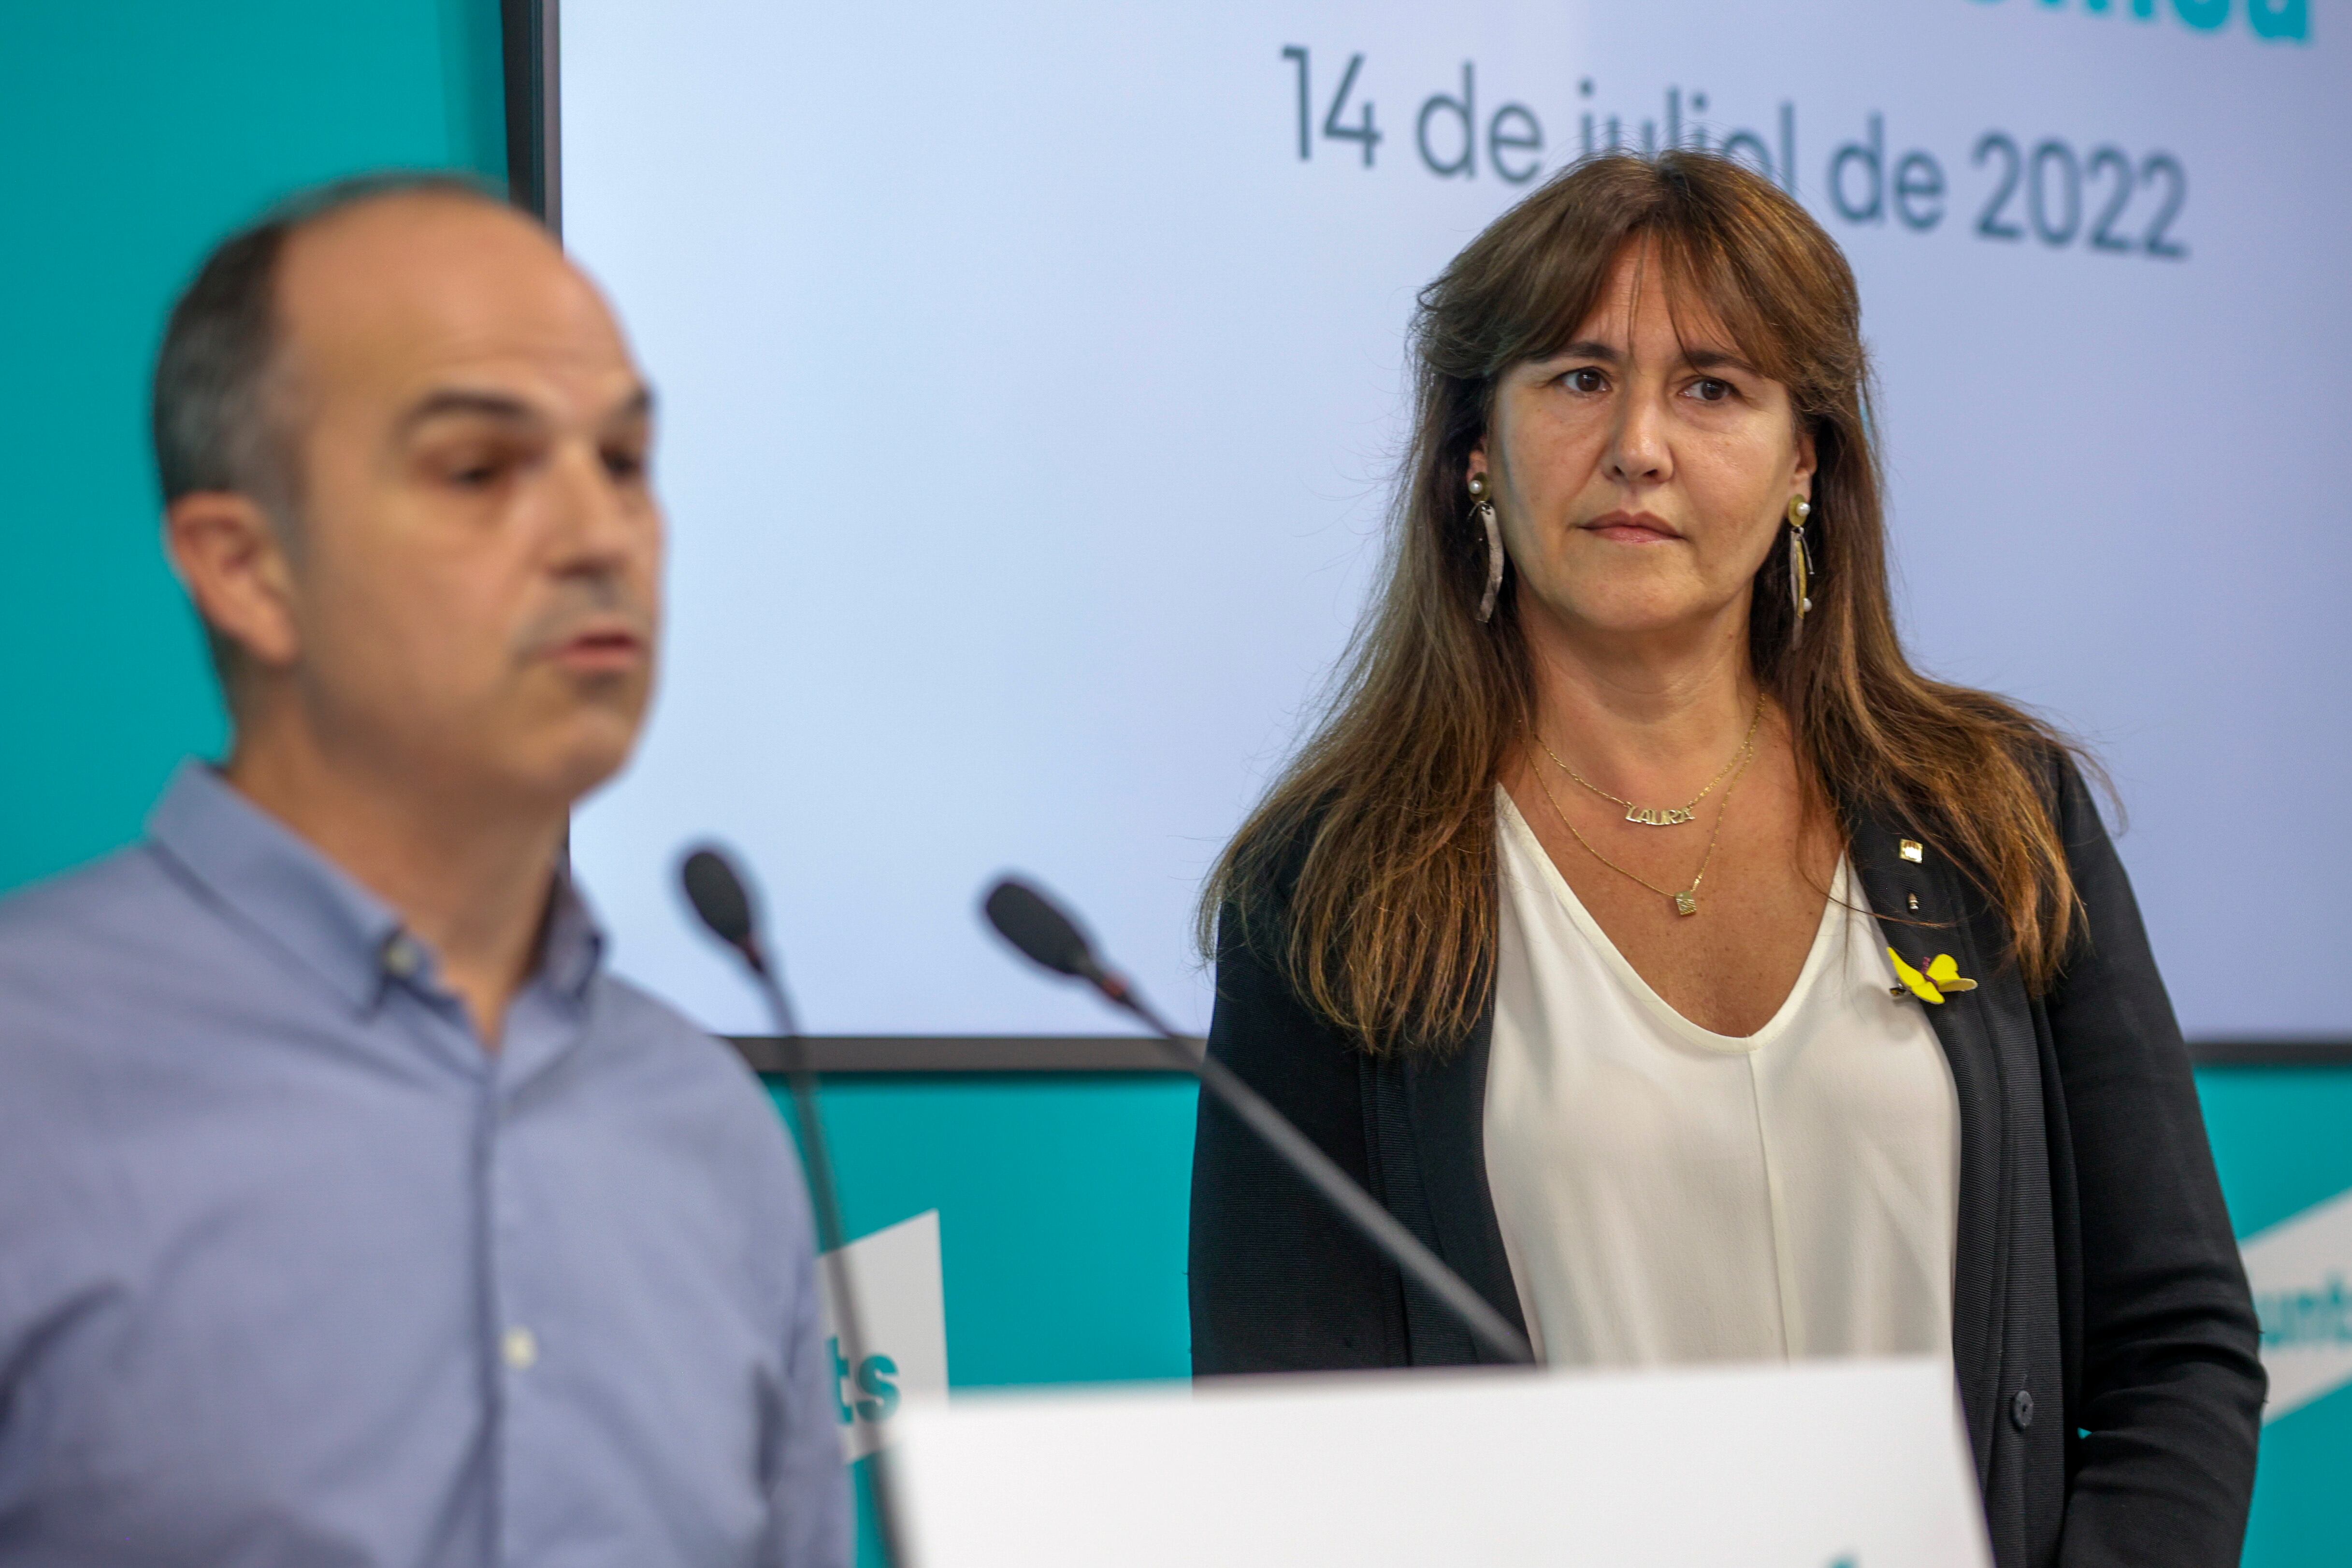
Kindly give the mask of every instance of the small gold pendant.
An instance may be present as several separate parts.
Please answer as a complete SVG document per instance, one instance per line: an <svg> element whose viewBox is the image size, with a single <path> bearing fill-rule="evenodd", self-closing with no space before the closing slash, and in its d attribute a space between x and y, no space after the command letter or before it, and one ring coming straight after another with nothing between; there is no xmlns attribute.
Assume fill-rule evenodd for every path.
<svg viewBox="0 0 2352 1568"><path fill-rule="evenodd" d="M1629 807L1624 819L1627 822L1661 827L1680 825L1693 821L1695 814L1691 809L1684 808Z"/></svg>
<svg viewBox="0 0 2352 1568"><path fill-rule="evenodd" d="M1678 915L1685 916L1694 915L1699 911L1694 892L1678 892L1672 896Z"/></svg>

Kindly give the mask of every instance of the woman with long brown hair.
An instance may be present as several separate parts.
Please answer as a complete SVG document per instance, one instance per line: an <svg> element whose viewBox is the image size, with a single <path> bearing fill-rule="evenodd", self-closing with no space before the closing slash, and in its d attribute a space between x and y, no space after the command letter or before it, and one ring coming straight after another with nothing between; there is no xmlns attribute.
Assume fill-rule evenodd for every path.
<svg viewBox="0 0 2352 1568"><path fill-rule="evenodd" d="M2003 699L1927 679L1907 663L1894 624L1857 293L1837 246L1790 197L1733 162L1678 152L1590 160L1555 178L1488 227L1423 294L1416 321L1417 413L1383 585L1318 729L1225 852L1205 900L1219 981L1210 1049L1285 1110L1559 1365L1930 1353L1953 1358L2000 1563L2234 1563L2247 1511L2263 1384L2254 1317L2212 1168L2185 1051L2126 880L2065 738ZM1191 1278L1198 1373L1468 1364L1479 1348L1204 1100L1195 1162Z"/></svg>

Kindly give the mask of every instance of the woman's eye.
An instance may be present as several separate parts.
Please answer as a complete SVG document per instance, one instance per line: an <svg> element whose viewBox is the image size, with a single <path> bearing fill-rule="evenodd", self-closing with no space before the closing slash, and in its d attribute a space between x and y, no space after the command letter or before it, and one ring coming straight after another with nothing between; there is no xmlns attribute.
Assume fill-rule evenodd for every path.
<svg viewBox="0 0 2352 1568"><path fill-rule="evenodd" d="M1595 367L1581 367L1567 372L1562 382L1570 390L1583 393L1597 393L1606 390L1607 383L1605 375Z"/></svg>
<svg viewBox="0 0 2352 1568"><path fill-rule="evenodd" d="M1692 385L1691 393L1700 401L1711 402L1724 401L1733 394L1734 390L1728 382L1716 378L1702 378Z"/></svg>

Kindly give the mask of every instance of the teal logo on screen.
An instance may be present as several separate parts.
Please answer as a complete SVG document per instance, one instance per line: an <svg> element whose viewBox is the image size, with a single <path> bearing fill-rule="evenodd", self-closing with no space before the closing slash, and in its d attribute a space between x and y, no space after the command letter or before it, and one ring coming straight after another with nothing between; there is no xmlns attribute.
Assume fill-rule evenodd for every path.
<svg viewBox="0 0 2352 1568"><path fill-rule="evenodd" d="M2352 1300L2347 1300L2346 1281L2340 1274L2331 1273L2321 1287L2259 1292L2255 1300L2264 1350L2352 1344Z"/></svg>
<svg viewBox="0 0 2352 1568"><path fill-rule="evenodd" d="M2039 9L2076 9L2093 15L2117 14L2141 21L2156 21L2160 12L2197 31L2214 32L2228 28L2234 17L2242 16L2245 26L2257 37L2303 42L2308 39L2308 0L2038 0ZM1976 0L1980 4L2001 4L2004 0Z"/></svg>

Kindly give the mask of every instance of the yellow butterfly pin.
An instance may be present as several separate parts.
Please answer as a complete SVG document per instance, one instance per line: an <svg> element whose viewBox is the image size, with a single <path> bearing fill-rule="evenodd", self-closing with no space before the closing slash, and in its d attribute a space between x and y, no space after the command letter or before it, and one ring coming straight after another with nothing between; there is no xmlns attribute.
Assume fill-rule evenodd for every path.
<svg viewBox="0 0 2352 1568"><path fill-rule="evenodd" d="M1941 1005L1948 995L1974 990L1978 982L1959 976L1956 961L1949 955L1938 954L1929 962L1924 973L1908 963L1890 946L1887 950L1902 986L1890 988L1890 994L1899 998L1908 993L1929 1004Z"/></svg>

